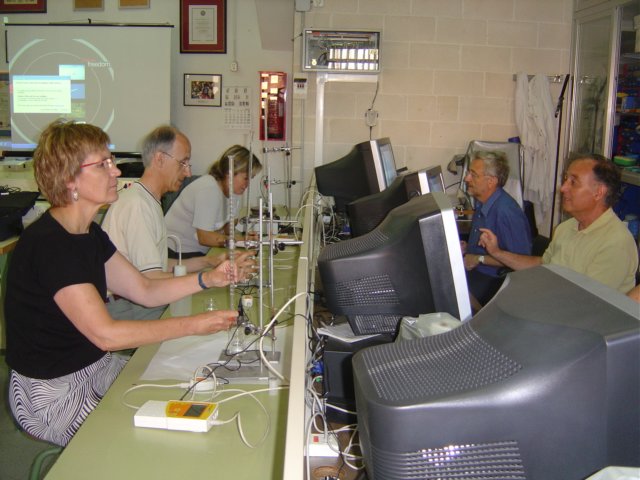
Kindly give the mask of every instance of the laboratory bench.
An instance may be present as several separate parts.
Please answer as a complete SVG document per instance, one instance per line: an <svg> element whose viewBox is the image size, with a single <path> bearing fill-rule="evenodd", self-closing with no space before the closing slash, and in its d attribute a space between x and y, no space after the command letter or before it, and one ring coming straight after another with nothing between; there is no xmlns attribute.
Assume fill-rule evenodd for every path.
<svg viewBox="0 0 640 480"><path fill-rule="evenodd" d="M258 303L267 311L263 324L268 323L273 313L291 297L293 291L300 293L279 319L273 348L265 339L265 352L272 348L281 353L280 360L272 365L285 378L284 382L267 372L266 379L256 380L231 379L224 389L239 389L247 391L268 390L225 402L220 400L218 420L227 421L239 413L243 435L248 444L257 444L269 428L265 438L256 448L250 448L241 437L237 420L214 426L206 433L162 430L134 426L135 409L149 400L177 400L185 393L185 388L173 387L169 388L143 387L148 384L174 385L190 379L170 374L160 380L148 372L172 357L179 363L192 353L211 355L210 361L215 361L228 339L227 331L201 337L187 337L138 348L99 404L86 420L47 474L47 480L85 478L88 473L94 479L133 478L248 478L302 480L304 467L305 382L307 355L307 320L309 313L308 292L313 281L314 243L309 238L313 214L304 217L306 232L301 246L288 246L272 258L274 263L274 307L269 305L267 288L260 303L255 300L248 317L256 324ZM226 308L232 300L228 289L207 289L192 296L192 313L202 311L208 298L213 297L218 308ZM204 400L206 393L197 393L194 400ZM224 378L226 374L220 369L215 373ZM233 395L223 393L220 399ZM269 256L264 255L263 266Z"/></svg>

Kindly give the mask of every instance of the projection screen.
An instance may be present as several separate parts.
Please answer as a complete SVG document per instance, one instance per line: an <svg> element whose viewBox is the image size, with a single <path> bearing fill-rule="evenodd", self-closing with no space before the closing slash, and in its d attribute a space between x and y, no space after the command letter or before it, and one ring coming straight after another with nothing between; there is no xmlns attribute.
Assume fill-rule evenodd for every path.
<svg viewBox="0 0 640 480"><path fill-rule="evenodd" d="M7 52L10 78L11 138L12 150L31 150L35 148L40 133L51 121L60 118L97 125L108 133L112 142L111 151L138 152L142 137L157 125L170 122L171 25L65 24L7 24Z"/></svg>

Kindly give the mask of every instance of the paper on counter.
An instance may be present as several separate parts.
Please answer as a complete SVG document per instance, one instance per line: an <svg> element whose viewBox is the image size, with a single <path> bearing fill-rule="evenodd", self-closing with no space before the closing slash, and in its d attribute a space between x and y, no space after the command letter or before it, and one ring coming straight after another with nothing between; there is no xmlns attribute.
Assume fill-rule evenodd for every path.
<svg viewBox="0 0 640 480"><path fill-rule="evenodd" d="M163 342L141 377L142 380L164 380L169 379L182 381L192 377L197 368L217 361L228 340L226 333L222 335L211 335L206 337L194 336L180 338Z"/></svg>
<svg viewBox="0 0 640 480"><path fill-rule="evenodd" d="M356 336L353 332L349 323L346 322L335 325L317 328L317 333L321 335L325 335L348 343L352 343L360 341L369 338L377 336L378 335L360 335Z"/></svg>

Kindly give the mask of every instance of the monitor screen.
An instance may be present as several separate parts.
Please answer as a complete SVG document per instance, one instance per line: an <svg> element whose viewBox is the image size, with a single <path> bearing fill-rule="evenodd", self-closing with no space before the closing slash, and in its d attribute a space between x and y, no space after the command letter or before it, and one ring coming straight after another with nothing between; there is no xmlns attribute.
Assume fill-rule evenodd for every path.
<svg viewBox="0 0 640 480"><path fill-rule="evenodd" d="M413 197L432 192L444 192L444 184L441 167L437 166L410 172L398 175L384 191L360 198L348 204L347 208L348 212L352 238L369 232L379 224L392 209L405 203Z"/></svg>
<svg viewBox="0 0 640 480"><path fill-rule="evenodd" d="M315 168L315 176L318 192L325 196L333 197L336 209L344 213L349 202L371 194L381 192L390 185L396 176L396 165L390 140L385 138L358 143L347 155L339 159Z"/></svg>
<svg viewBox="0 0 640 480"><path fill-rule="evenodd" d="M392 210L374 230L362 236L328 245L321 252L318 259L318 269L329 309L333 314L346 316L355 334L395 333L402 316L417 316L422 313L445 312L461 320L467 320L472 315L455 217L449 200L443 192L436 192L415 198Z"/></svg>
<svg viewBox="0 0 640 480"><path fill-rule="evenodd" d="M389 186L397 176L397 172L396 165L391 143L388 138L383 138L385 139L374 140L370 142L371 146L371 150L374 155L379 155L380 159L380 162L376 162L376 165L382 165L382 170L383 182L385 188Z"/></svg>
<svg viewBox="0 0 640 480"><path fill-rule="evenodd" d="M369 479L390 478L401 480L424 478L580 480L609 465L640 466L640 327L637 302L580 274L556 266L542 266L510 273L498 294L469 321L447 333L367 348L354 355L353 368L358 427L365 465Z"/></svg>

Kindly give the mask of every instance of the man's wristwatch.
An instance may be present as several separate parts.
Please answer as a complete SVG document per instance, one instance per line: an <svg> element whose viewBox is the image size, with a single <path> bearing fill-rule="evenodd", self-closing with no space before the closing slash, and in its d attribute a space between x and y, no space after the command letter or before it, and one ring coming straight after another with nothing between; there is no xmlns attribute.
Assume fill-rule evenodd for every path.
<svg viewBox="0 0 640 480"><path fill-rule="evenodd" d="M485 260L485 256L483 255L479 255L478 258L478 263L480 264L484 264Z"/></svg>

